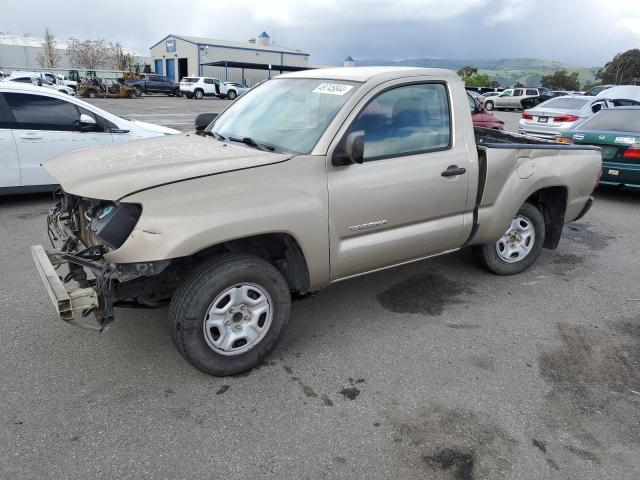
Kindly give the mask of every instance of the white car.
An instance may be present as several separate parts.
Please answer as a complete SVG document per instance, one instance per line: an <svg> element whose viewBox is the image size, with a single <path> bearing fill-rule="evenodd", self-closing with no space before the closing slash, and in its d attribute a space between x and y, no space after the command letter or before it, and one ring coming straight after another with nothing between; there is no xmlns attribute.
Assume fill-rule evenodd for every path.
<svg viewBox="0 0 640 480"><path fill-rule="evenodd" d="M195 77L183 77L179 84L179 92L188 98L202 99L205 96L221 96L220 85L220 80L212 77Z"/></svg>
<svg viewBox="0 0 640 480"><path fill-rule="evenodd" d="M236 82L224 82L220 87L220 96L223 98L227 98L233 100L248 91L249 89L248 87L240 83Z"/></svg>
<svg viewBox="0 0 640 480"><path fill-rule="evenodd" d="M14 72L4 81L9 82L15 82L28 84L30 83L34 85L52 89L68 95L75 96L76 92L74 89L65 85L53 83L43 76L29 72Z"/></svg>
<svg viewBox="0 0 640 480"><path fill-rule="evenodd" d="M40 164L63 153L94 146L180 133L176 130L135 120L126 120L80 100L54 90L17 82L0 82L0 195L52 190L56 188L56 182Z"/></svg>
<svg viewBox="0 0 640 480"><path fill-rule="evenodd" d="M560 133L574 129L588 118L601 110L615 107L640 105L640 101L629 99L604 98L597 96L564 95L559 97L552 98L534 107L524 111L519 122L519 133L549 139L553 139Z"/></svg>

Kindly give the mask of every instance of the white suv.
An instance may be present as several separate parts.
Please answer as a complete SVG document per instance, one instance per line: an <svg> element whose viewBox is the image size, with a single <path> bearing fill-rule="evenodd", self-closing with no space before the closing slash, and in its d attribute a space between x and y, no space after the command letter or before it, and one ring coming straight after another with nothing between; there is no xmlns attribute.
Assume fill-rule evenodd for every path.
<svg viewBox="0 0 640 480"><path fill-rule="evenodd" d="M227 98L233 100L239 96L245 93L249 88L241 83L235 82L224 82L220 87L220 93L222 98Z"/></svg>
<svg viewBox="0 0 640 480"><path fill-rule="evenodd" d="M179 84L180 93L184 95L188 98L194 98L201 99L205 96L221 96L220 87L220 79L209 77L184 77Z"/></svg>

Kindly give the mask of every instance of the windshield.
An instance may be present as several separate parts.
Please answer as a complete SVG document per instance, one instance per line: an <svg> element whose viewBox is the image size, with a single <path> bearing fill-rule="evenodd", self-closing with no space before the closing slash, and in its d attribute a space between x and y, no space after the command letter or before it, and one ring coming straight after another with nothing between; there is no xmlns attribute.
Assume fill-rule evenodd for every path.
<svg viewBox="0 0 640 480"><path fill-rule="evenodd" d="M640 109L610 109L601 111L587 120L580 126L579 130L618 132L627 132L640 133Z"/></svg>
<svg viewBox="0 0 640 480"><path fill-rule="evenodd" d="M213 135L222 135L226 139L250 139L255 142L273 147L278 151L309 154L338 111L358 88L359 83L339 80L283 78L270 80L243 95L217 119L211 128Z"/></svg>
<svg viewBox="0 0 640 480"><path fill-rule="evenodd" d="M540 107L550 108L555 109L578 110L580 109L589 102L589 99L576 98L564 97L559 97L547 101L540 105Z"/></svg>

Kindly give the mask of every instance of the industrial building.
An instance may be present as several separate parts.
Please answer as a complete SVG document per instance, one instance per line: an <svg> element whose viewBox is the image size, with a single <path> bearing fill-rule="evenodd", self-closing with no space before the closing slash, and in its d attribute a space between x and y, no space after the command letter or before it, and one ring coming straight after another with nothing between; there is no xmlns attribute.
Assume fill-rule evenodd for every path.
<svg viewBox="0 0 640 480"><path fill-rule="evenodd" d="M42 45L43 39L26 35L18 35L7 33L0 33L0 68L14 68L31 69L41 67L37 61L38 56L42 54ZM60 40L56 40L56 50L60 58L58 68L69 68L69 63L67 53L68 46L66 42Z"/></svg>
<svg viewBox="0 0 640 480"><path fill-rule="evenodd" d="M43 38L35 37L28 35L18 35L0 32L0 70L7 74L14 70L34 70L32 71L44 70L38 62L38 58L42 53L42 48ZM49 71L55 70L64 72L69 69L78 69L78 67L70 64L67 52L69 46L67 41L55 39L56 51L59 57L59 61L56 69L45 69ZM122 52L133 55L134 63L143 65L149 62L141 54L124 47Z"/></svg>
<svg viewBox="0 0 640 480"><path fill-rule="evenodd" d="M297 49L288 48L273 44L267 32L262 32L257 38L246 41L234 41L170 34L150 47L151 65L155 73L164 75L176 81L188 76L210 76L226 81L240 82L251 86L265 79L283 72L310 69L309 54Z"/></svg>

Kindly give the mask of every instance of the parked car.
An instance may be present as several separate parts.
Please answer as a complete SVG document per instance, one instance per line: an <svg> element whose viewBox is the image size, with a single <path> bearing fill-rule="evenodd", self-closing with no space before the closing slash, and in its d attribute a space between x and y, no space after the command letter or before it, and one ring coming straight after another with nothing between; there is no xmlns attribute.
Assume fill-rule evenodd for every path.
<svg viewBox="0 0 640 480"><path fill-rule="evenodd" d="M545 88L516 88L505 90L498 95L490 98L485 101L485 108L489 111L496 109L522 109L522 100L533 97L537 97L541 95L549 95L549 90Z"/></svg>
<svg viewBox="0 0 640 480"><path fill-rule="evenodd" d="M48 88L61 92L61 93L73 96L76 95L75 90L70 87L64 86L66 85L54 84L52 83L45 78L38 76L26 74L27 75L13 75L14 71L4 82L13 82L17 83L30 84L41 87Z"/></svg>
<svg viewBox="0 0 640 480"><path fill-rule="evenodd" d="M615 85L607 84L609 85L600 85L592 87L592 88L585 93L585 95L590 96L595 96L610 88L617 86Z"/></svg>
<svg viewBox="0 0 640 480"><path fill-rule="evenodd" d="M0 194L11 194L53 190L58 183L42 166L43 162L61 154L95 145L118 143L132 140L179 133L178 131L156 125L120 118L90 104L51 89L15 82L1 82L0 87L0 179Z"/></svg>
<svg viewBox="0 0 640 480"><path fill-rule="evenodd" d="M184 77L179 84L180 93L190 99L192 98L201 99L206 96L221 96L220 80L212 77Z"/></svg>
<svg viewBox="0 0 640 480"><path fill-rule="evenodd" d="M247 92L249 89L248 87L240 83L236 82L225 82L220 85L220 96L223 98L227 98L233 100L239 96Z"/></svg>
<svg viewBox="0 0 640 480"><path fill-rule="evenodd" d="M485 96L474 90L467 89L467 93L470 95L481 104L484 104L485 98Z"/></svg>
<svg viewBox="0 0 640 480"><path fill-rule="evenodd" d="M640 102L640 86L628 85L621 86L615 86L605 90L596 95L596 97L600 98L617 99L621 101L626 100ZM630 105L620 105L623 106L632 106Z"/></svg>
<svg viewBox="0 0 640 480"><path fill-rule="evenodd" d="M137 96L141 96L143 94L165 94L171 96L180 96L180 88L178 84L164 76L153 74L140 74L138 79L126 79L125 84L135 89Z"/></svg>
<svg viewBox="0 0 640 480"><path fill-rule="evenodd" d="M633 102L629 100L621 100L584 96L565 96L551 99L533 108L524 111L519 122L519 132L524 134L553 139L560 132L571 130L595 113L603 109L612 108Z"/></svg>
<svg viewBox="0 0 640 480"><path fill-rule="evenodd" d="M640 190L640 107L634 107L622 107L600 111L573 130L560 134L556 140L562 143L569 143L581 145L598 145L602 150L603 163L600 184L612 186L622 186Z"/></svg>
<svg viewBox="0 0 640 480"><path fill-rule="evenodd" d="M26 71L14 70L8 78L13 78L36 77L46 80L51 84L69 87L75 91L77 82L70 80L65 76L60 74L55 74L51 72L46 72ZM63 91L62 88L58 90Z"/></svg>
<svg viewBox="0 0 640 480"><path fill-rule="evenodd" d="M477 127L500 130L504 129L504 122L496 117L491 112L487 112L482 103L471 95L467 90L470 111L471 111L473 126Z"/></svg>
<svg viewBox="0 0 640 480"><path fill-rule="evenodd" d="M234 102L199 135L181 135L67 154L46 162L44 167L61 183L63 192L48 218L49 228L60 233L57 250L48 252L38 245L31 247L35 262L60 318L67 321L93 312L99 329L114 319L114 306L160 307L169 301L169 326L174 344L188 362L210 375L231 375L253 368L267 357L282 336L290 316L292 298L345 279L472 246L481 265L497 275L512 275L531 267L543 248L556 248L564 225L586 214L602 163L597 147L561 145L492 130L475 135L463 82L455 73L442 70L368 67L309 70L285 74L265 81ZM72 267L78 287L69 296L59 276L65 268ZM78 253L92 245L90 260ZM55 273L51 258L62 269Z"/></svg>

